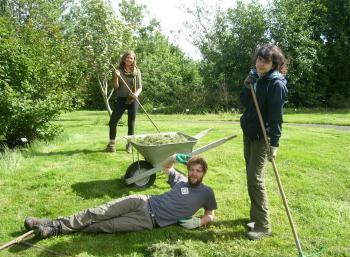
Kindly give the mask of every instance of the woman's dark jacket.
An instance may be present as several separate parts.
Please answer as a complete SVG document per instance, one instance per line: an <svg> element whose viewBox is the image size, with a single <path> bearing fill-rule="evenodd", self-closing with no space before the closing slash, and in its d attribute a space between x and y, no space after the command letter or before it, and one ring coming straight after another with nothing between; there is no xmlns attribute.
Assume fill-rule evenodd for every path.
<svg viewBox="0 0 350 257"><path fill-rule="evenodd" d="M270 139L270 145L277 147L279 146L279 139L281 135L283 119L283 107L287 100L287 96L288 92L287 87L287 82L283 75L277 71L273 70L268 73L260 79L255 69L250 72L250 76L254 78L254 86L260 110L264 121L267 134ZM252 139L258 139L263 138L263 134L260 125L257 113L249 87L244 86L243 90L240 96L240 101L246 109L240 119L241 127L243 131L244 135Z"/></svg>

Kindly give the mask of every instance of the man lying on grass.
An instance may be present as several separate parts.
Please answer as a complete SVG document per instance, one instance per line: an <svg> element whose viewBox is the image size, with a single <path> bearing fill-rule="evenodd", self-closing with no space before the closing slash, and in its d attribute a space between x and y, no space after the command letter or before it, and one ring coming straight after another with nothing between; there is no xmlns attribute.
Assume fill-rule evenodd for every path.
<svg viewBox="0 0 350 257"><path fill-rule="evenodd" d="M196 228L206 224L214 219L214 210L217 209L217 205L214 193L212 189L201 182L206 173L208 167L206 162L202 157L196 156L191 158L187 155L183 154L177 154L168 158L163 164L165 173L168 175L168 183L171 187L171 190L160 195L133 195L117 199L96 207L84 210L67 217L61 217L53 220L29 217L25 219L24 224L27 230L34 230L37 237L44 238L60 234L65 234L78 231L96 233L100 232L109 233L133 231L137 231L159 227L163 227L178 223L182 226L188 229ZM187 165L188 174L187 178L173 168L176 161ZM204 208L204 214L201 218L193 216L200 208Z"/></svg>

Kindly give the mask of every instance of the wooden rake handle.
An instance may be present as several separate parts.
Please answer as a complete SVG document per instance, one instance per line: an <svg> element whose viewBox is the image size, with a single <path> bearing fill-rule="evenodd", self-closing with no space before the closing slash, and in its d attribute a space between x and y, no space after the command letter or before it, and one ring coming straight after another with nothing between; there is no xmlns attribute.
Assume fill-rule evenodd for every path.
<svg viewBox="0 0 350 257"><path fill-rule="evenodd" d="M19 243L25 239L31 236L34 232L34 230L31 230L14 239L9 242L4 244L5 245L0 246L0 251L15 244Z"/></svg>

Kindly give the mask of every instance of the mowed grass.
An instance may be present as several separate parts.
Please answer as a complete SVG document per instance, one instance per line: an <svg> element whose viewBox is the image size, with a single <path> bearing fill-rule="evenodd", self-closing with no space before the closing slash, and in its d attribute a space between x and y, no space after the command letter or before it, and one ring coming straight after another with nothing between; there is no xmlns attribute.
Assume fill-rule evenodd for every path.
<svg viewBox="0 0 350 257"><path fill-rule="evenodd" d="M250 242L245 236L245 225L248 221L249 213L249 203L242 150L242 136L238 121L239 115L219 114L221 115L151 115L161 131L179 131L191 136L208 128L214 128L209 134L198 141L195 148L199 147L231 134L238 134L237 138L203 154L209 164L209 170L204 182L214 189L218 204L216 221L206 227L193 230L187 230L176 225L161 229L147 231L118 234L94 234L78 233L55 237L39 241L32 239L28 242L40 247L30 247L20 244L0 252L0 256L54 256L42 248L72 256L203 256L298 256L298 254L270 163L267 167L267 185L269 197L273 236L258 242ZM142 189L127 187L121 177L132 162L132 156L125 152L125 140L121 137L126 135L127 127L118 125L117 154L110 154L103 151L108 141L108 115L104 112L81 111L63 115L59 122L64 126L64 133L50 142L36 142L27 149L17 150L7 150L0 155L0 245L24 233L23 221L26 216L54 217L69 215L79 210L101 204L111 199L133 194L159 194L168 190L165 175L159 172L154 185L150 188ZM319 256L350 256L350 132L331 128L297 126L289 123L284 125L284 129L277 158L277 164L292 213L306 255L319 253ZM157 132L145 115L139 114L137 122L137 134ZM316 119L314 114L303 114L303 119L311 121ZM342 126L350 123L349 114L341 118ZM290 114L286 117L290 122L299 121L299 117ZM174 247L177 255L169 253ZM147 250L152 245L157 247ZM161 254L160 247L165 253Z"/></svg>

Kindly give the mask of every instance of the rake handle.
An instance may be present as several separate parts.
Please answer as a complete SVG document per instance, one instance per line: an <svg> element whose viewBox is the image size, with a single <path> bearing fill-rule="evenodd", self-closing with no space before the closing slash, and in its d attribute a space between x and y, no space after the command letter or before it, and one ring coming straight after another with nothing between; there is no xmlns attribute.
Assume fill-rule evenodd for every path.
<svg viewBox="0 0 350 257"><path fill-rule="evenodd" d="M159 134L160 132L160 131L156 124L154 122L148 114L138 99L139 98L135 98L135 99L146 115L151 122L154 126L156 129ZM130 93L133 94L132 90L130 88L123 78L122 77L117 75L121 80L124 84ZM117 71L117 69L112 65L113 69Z"/></svg>
<svg viewBox="0 0 350 257"><path fill-rule="evenodd" d="M276 164L275 159L271 157L271 161L275 175L280 193L282 198L285 209L287 213L288 218L292 231L294 238L299 254L300 257L304 256L301 245L294 223L288 204L284 190L282 184ZM270 154L271 149L270 148L266 131L262 116L260 110L256 96L252 83L250 83L250 89L254 104L258 115L259 121L263 134L266 146Z"/></svg>
<svg viewBox="0 0 350 257"><path fill-rule="evenodd" d="M34 232L34 230L31 230L14 239L9 242L4 244L5 245L0 246L0 251L17 243L18 243L32 235Z"/></svg>

